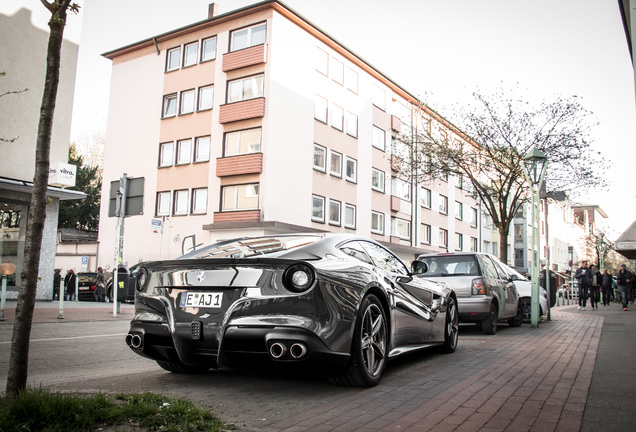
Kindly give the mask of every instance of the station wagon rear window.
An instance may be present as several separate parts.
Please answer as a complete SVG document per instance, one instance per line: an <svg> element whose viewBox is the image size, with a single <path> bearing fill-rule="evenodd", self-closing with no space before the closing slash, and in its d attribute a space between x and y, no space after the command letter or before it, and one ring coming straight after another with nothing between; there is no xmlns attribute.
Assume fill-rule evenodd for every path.
<svg viewBox="0 0 636 432"><path fill-rule="evenodd" d="M425 276L479 276L479 268L474 255L440 255L436 256L420 258L418 259L428 264L428 270Z"/></svg>

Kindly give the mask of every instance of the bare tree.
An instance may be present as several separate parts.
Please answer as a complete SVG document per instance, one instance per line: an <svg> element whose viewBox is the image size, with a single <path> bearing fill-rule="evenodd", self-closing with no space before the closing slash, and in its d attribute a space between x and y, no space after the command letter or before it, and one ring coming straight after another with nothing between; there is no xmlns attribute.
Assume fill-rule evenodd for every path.
<svg viewBox="0 0 636 432"><path fill-rule="evenodd" d="M44 226L46 206L46 193L48 182L52 126L60 73L61 49L68 12L78 13L80 7L69 0L40 1L50 11L51 17L48 23L50 31L47 53L47 62L44 88L39 121L36 148L36 163L25 247L22 281L20 288L16 307L7 381L6 394L7 398L14 398L20 390L26 388L28 367L29 346L37 284L39 263Z"/></svg>
<svg viewBox="0 0 636 432"><path fill-rule="evenodd" d="M518 209L529 198L523 170L523 157L534 146L547 155L549 163L546 180L548 191L564 191L577 190L604 185L604 179L598 175L604 164L598 152L591 151L590 146L591 113L581 106L576 97L569 99L558 98L551 102L544 102L534 107L523 101L506 95L502 90L492 97L473 93L477 105L459 109L455 114L459 128L428 109L423 109L423 124L414 131L399 135L398 140L406 144L401 152L397 151L399 162L393 166L403 176L414 178L420 183L450 174L458 176L470 184L474 197L484 205L499 233L499 258L506 262L508 249L507 240L510 226Z"/></svg>

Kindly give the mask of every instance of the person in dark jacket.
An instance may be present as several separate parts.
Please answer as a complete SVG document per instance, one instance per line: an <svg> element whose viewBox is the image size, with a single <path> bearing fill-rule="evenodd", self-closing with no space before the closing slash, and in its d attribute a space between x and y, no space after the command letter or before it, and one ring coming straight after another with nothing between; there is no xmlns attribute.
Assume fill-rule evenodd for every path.
<svg viewBox="0 0 636 432"><path fill-rule="evenodd" d="M600 292L602 277L600 273L595 265L590 265L590 271L587 272L587 276L589 284L590 297L590 301L592 310L598 310L598 304L600 297Z"/></svg>
<svg viewBox="0 0 636 432"><path fill-rule="evenodd" d="M98 302L103 302L104 300L103 294L104 284L104 275L102 267L98 267L97 271L96 282L96 288L94 292L95 301Z"/></svg>
<svg viewBox="0 0 636 432"><path fill-rule="evenodd" d="M606 306L610 304L612 287L613 283L612 276L609 274L607 269L604 269L601 280L602 300L603 305Z"/></svg>
<svg viewBox="0 0 636 432"><path fill-rule="evenodd" d="M69 269L66 275L64 280L64 284L66 295L66 300L72 301L75 300L76 290L76 276L74 270Z"/></svg>
<svg viewBox="0 0 636 432"><path fill-rule="evenodd" d="M54 270L53 295L51 300L55 300L57 294L58 301L60 299L60 295L61 273L61 269L58 268Z"/></svg>
<svg viewBox="0 0 636 432"><path fill-rule="evenodd" d="M625 311L627 311L627 306L629 302L629 298L631 287L631 285L634 280L634 276L631 272L626 269L626 265L622 264L619 272L617 275L617 282L619 294L621 298L623 309Z"/></svg>
<svg viewBox="0 0 636 432"><path fill-rule="evenodd" d="M589 285L589 279L586 274L589 272L588 265L587 261L582 261L581 267L578 268L575 273L575 278L579 284L578 301L578 310L581 310L585 311L587 301Z"/></svg>

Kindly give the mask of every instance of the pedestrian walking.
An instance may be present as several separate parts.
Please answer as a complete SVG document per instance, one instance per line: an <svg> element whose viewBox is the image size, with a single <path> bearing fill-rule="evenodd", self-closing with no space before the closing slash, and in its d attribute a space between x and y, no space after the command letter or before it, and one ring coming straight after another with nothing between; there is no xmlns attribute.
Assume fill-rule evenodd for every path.
<svg viewBox="0 0 636 432"><path fill-rule="evenodd" d="M622 302L623 310L627 312L627 306L629 302L629 298L631 285L634 279L634 275L626 269L626 265L621 263L621 268L617 276L617 283L620 297Z"/></svg>
<svg viewBox="0 0 636 432"><path fill-rule="evenodd" d="M104 282L104 275L102 267L98 267L97 271L96 282L96 288L94 292L95 300L97 302L103 302L104 300L103 296Z"/></svg>
<svg viewBox="0 0 636 432"><path fill-rule="evenodd" d="M589 284L590 297L590 301L592 310L598 310L598 305L600 297L600 292L602 277L600 273L595 265L590 265L590 271L587 272Z"/></svg>
<svg viewBox="0 0 636 432"><path fill-rule="evenodd" d="M75 273L73 269L69 269L66 275L64 280L64 284L66 295L66 300L71 301L75 300L76 290L76 277Z"/></svg>
<svg viewBox="0 0 636 432"><path fill-rule="evenodd" d="M610 304L612 291L613 287L612 286L613 283L612 276L609 274L607 269L604 269L601 279L602 301L603 305L606 306Z"/></svg>
<svg viewBox="0 0 636 432"><path fill-rule="evenodd" d="M56 294L58 300L60 299L60 295L61 273L61 269L58 268L54 270L53 292L52 299L53 300L57 299L56 298Z"/></svg>
<svg viewBox="0 0 636 432"><path fill-rule="evenodd" d="M577 310L585 311L588 295L589 284L589 280L587 274L589 270L587 261L582 261L581 267L578 268L575 273L575 278L579 285L578 301L578 305Z"/></svg>

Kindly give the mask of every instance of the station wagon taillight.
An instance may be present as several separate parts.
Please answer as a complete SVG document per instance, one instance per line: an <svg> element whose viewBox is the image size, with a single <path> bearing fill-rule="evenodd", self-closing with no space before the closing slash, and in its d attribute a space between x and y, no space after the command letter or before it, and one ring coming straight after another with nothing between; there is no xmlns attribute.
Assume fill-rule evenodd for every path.
<svg viewBox="0 0 636 432"><path fill-rule="evenodd" d="M485 291L485 286L482 278L476 278L472 280L471 289L472 287L471 291L473 295L483 294L487 293Z"/></svg>

